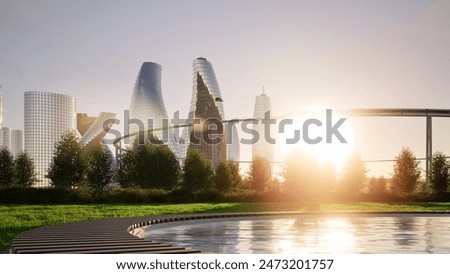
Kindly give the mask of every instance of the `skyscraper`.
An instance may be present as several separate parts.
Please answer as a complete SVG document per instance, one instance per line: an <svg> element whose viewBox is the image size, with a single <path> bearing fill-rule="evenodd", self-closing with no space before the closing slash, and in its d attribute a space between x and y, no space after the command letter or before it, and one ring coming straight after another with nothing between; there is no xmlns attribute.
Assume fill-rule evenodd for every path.
<svg viewBox="0 0 450 274"><path fill-rule="evenodd" d="M227 149L224 131L224 127L222 123L224 116L223 102L214 70L210 62L204 58L200 57L193 61L193 86L191 103L188 118L189 127L184 130L183 135L182 142L184 142L180 150L180 157L184 158L188 149L198 149L211 161L214 166L218 166L219 162L227 160Z"/></svg>
<svg viewBox="0 0 450 274"><path fill-rule="evenodd" d="M141 67L132 94L130 106L130 118L128 122L130 126L130 134L139 133L139 139L131 138L131 142L149 142L167 145L176 156L178 153L178 144L175 138L173 129L169 128L170 124L166 110L162 94L161 83L162 68L159 64L151 62L144 62ZM156 130L148 135L147 130ZM144 136L144 140L140 139Z"/></svg>
<svg viewBox="0 0 450 274"><path fill-rule="evenodd" d="M6 146L4 147L10 148L11 144L11 129L7 127L4 127L0 128L0 147Z"/></svg>
<svg viewBox="0 0 450 274"><path fill-rule="evenodd" d="M76 102L74 97L66 95L39 91L27 91L24 96L24 126L25 150L34 161L38 181L35 184L36 187L46 187L50 186L50 181L46 177L50 164L52 160L55 143L59 141L63 134L71 130L76 130Z"/></svg>
<svg viewBox="0 0 450 274"><path fill-rule="evenodd" d="M235 126L234 124L233 126L229 128L227 127L228 130L226 131L227 135L227 148L228 146L227 155L227 160L230 161L240 161L240 142L236 124Z"/></svg>
<svg viewBox="0 0 450 274"><path fill-rule="evenodd" d="M21 130L11 130L10 147L11 153L15 156L20 153L24 150L23 131Z"/></svg>
<svg viewBox="0 0 450 274"><path fill-rule="evenodd" d="M0 86L0 147L4 146L8 148L14 156L23 151L23 131L21 130L13 130L7 127L2 127L3 125L3 97L1 85Z"/></svg>
<svg viewBox="0 0 450 274"><path fill-rule="evenodd" d="M254 125L254 129L259 133L259 140L253 144L252 149L252 154L253 158L266 158L268 162L273 162L273 145L267 142L265 138L265 129L263 124L261 120L265 118L270 118L270 116L264 116L270 114L271 106L271 101L269 97L265 94L264 89L262 94L257 96L256 97L254 109L254 118L258 120L258 124Z"/></svg>

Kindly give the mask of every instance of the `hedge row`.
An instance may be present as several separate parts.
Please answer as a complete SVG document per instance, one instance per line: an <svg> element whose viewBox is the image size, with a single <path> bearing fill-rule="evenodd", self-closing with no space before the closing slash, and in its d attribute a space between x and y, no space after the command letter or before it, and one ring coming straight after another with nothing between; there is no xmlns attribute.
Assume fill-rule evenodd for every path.
<svg viewBox="0 0 450 274"><path fill-rule="evenodd" d="M68 190L66 189L44 188L7 188L5 189L0 189L0 204L106 204L110 203L115 204L137 204L160 203L182 203L205 202L289 202L322 203L359 202L382 202L386 203L403 202L438 202L450 201L450 194L439 197L428 195L421 195L417 194L404 197L399 197L391 194L375 195L365 194L357 195L350 195L343 193L328 193L304 196L298 194L284 193L277 191L259 193L249 190L237 190L230 192L222 193L216 190L197 192L194 193L185 189L180 189L172 191L168 191L151 189L123 189L106 191L95 195L88 191L79 189Z"/></svg>

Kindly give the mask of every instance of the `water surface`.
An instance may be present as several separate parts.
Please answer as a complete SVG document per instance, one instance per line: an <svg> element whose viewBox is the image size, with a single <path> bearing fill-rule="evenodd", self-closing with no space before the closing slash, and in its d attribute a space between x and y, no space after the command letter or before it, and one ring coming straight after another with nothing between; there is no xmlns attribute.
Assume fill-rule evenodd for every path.
<svg viewBox="0 0 450 274"><path fill-rule="evenodd" d="M273 254L282 253L286 254L295 253L443 253L450 254L450 216L442 215L427 215L400 214L387 216L328 216L306 215L263 217L228 218L178 222L154 225L147 228L144 234L144 238L199 250L207 252L231 254L236 253L268 253Z"/></svg>

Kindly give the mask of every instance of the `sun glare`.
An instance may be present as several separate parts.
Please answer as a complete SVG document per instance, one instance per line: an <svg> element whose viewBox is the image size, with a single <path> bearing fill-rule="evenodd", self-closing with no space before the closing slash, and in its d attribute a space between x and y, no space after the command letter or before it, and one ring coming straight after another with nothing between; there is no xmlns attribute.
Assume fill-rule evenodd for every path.
<svg viewBox="0 0 450 274"><path fill-rule="evenodd" d="M280 151L283 158L286 158L290 153L299 148L307 154L312 156L322 165L330 162L338 172L343 169L346 159L352 154L354 147L354 134L349 120L347 118L338 129L339 132L347 143L341 143L336 136L332 136L331 142L327 143L326 138L327 123L326 114L326 108L321 106L313 106L304 109L294 116L285 119L292 119L292 124L286 125L284 132L280 136ZM316 121L308 126L308 131L306 135L304 131L304 124L309 119L315 119L321 122L321 126L317 126ZM340 119L346 117L341 117L335 113L332 113L331 123L328 127L335 125ZM305 136L310 139L322 138L317 144L308 144L305 140ZM300 139L293 143L291 142Z"/></svg>

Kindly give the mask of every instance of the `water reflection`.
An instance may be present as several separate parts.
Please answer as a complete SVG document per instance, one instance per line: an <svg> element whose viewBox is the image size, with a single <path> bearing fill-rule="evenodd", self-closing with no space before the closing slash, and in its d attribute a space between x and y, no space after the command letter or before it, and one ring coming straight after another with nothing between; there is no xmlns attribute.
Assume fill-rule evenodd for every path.
<svg viewBox="0 0 450 274"><path fill-rule="evenodd" d="M269 253L273 254L282 253L450 253L450 217L443 215L430 216L401 214L393 216L325 216L302 215L285 217L266 217L238 218L185 222L177 224L154 225L147 230L144 237L155 240L197 249L208 252L232 254L251 253Z"/></svg>

